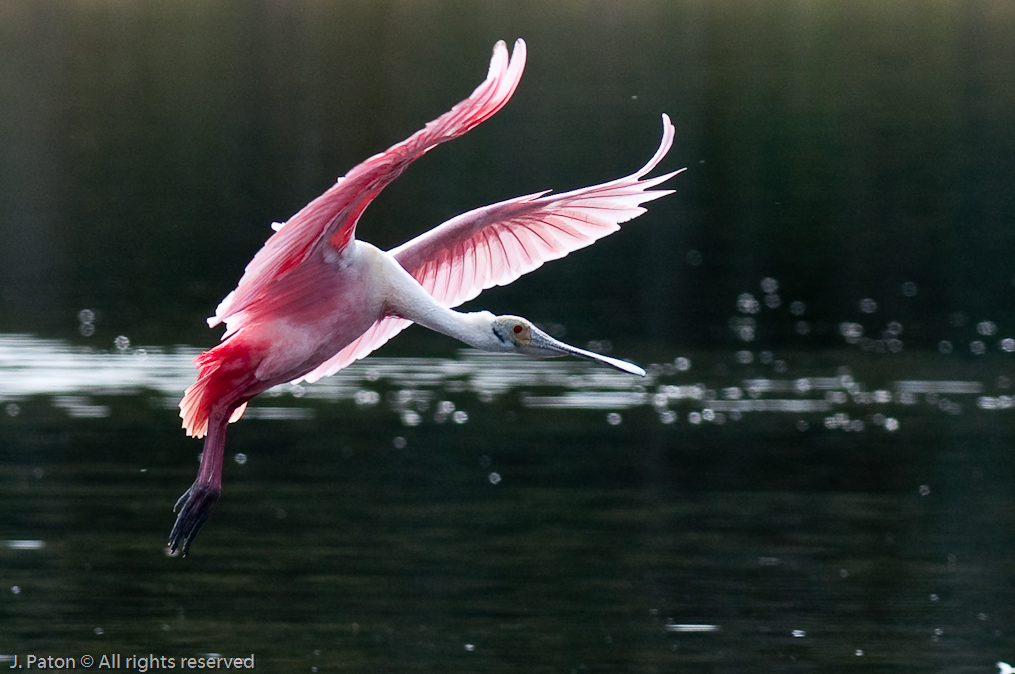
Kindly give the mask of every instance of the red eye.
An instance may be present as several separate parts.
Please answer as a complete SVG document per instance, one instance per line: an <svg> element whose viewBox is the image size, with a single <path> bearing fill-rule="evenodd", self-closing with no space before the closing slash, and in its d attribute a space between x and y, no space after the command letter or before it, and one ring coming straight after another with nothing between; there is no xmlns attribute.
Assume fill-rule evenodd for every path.
<svg viewBox="0 0 1015 674"><path fill-rule="evenodd" d="M523 331L523 327L520 325L515 325L512 329L514 333L515 334L519 334Z"/></svg>

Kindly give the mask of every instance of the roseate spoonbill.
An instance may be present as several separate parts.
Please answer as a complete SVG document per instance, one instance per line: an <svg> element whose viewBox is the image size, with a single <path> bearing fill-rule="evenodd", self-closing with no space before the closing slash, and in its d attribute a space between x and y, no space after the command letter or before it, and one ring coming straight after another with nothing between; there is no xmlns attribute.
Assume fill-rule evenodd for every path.
<svg viewBox="0 0 1015 674"><path fill-rule="evenodd" d="M645 375L638 366L561 343L520 317L494 315L486 311L463 313L451 310L493 285L505 285L549 260L559 258L619 229L619 224L646 212L641 203L667 195L672 190L649 190L680 171L643 179L667 155L675 130L664 113L662 143L647 164L631 176L553 196L546 190L466 212L386 253L354 238L357 221L370 202L416 159L443 142L459 137L497 112L509 100L519 83L526 57L526 44L519 38L509 59L505 42L495 44L487 79L466 99L404 141L364 161L275 230L247 267L237 286L221 303L208 325L226 324L221 344L194 359L200 375L179 404L188 435L205 438L197 479L175 506L179 512L168 543L170 550L186 553L219 496L227 424L239 418L249 400L278 383L318 380L369 354L413 322L485 350L517 352L537 357L575 355L633 374Z"/></svg>

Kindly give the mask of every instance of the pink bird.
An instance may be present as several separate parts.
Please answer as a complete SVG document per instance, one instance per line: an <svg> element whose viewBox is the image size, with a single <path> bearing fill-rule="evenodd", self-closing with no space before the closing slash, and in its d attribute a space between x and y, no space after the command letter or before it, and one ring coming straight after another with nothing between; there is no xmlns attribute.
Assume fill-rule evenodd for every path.
<svg viewBox="0 0 1015 674"><path fill-rule="evenodd" d="M237 286L219 305L208 325L226 324L221 344L194 359L200 375L179 403L184 427L190 436L205 438L197 479L175 506L179 512L168 543L170 550L186 553L220 495L226 426L240 417L249 399L280 383L319 380L368 355L413 322L483 350L521 353L538 357L575 355L644 377L645 371L635 365L567 345L549 336L521 317L494 315L486 311L462 313L452 309L494 285L505 285L550 260L560 258L619 229L619 224L646 212L641 203L667 195L673 190L648 190L680 172L642 179L667 155L675 130L664 113L662 143L646 165L630 176L554 196L545 190L466 212L388 252L354 238L357 221L373 199L415 160L442 142L457 138L492 116L509 101L519 82L526 59L526 44L519 38L510 59L504 41L495 44L487 79L466 99L404 141L364 161L283 224L273 224L274 233L248 265Z"/></svg>

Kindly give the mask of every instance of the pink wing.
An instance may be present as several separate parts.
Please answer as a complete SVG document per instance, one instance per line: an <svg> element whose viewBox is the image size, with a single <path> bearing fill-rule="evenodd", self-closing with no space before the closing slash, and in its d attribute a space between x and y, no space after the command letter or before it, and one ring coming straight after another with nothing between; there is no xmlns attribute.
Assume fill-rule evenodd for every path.
<svg viewBox="0 0 1015 674"><path fill-rule="evenodd" d="M340 250L353 239L357 222L365 209L380 192L415 160L439 144L462 135L490 117L506 104L517 87L525 64L526 50L524 40L518 39L509 62L506 45L502 40L495 45L487 78L469 97L404 141L356 166L323 194L304 207L284 224L272 225L276 230L248 265L236 289L221 302L214 317L207 319L212 327L224 321L228 328L223 339L260 314L274 283L304 262L316 251L328 244Z"/></svg>
<svg viewBox="0 0 1015 674"><path fill-rule="evenodd" d="M677 171L642 180L666 155L672 144L674 129L668 116L664 114L662 143L650 161L634 174L610 182L556 195L545 192L520 197L466 212L389 252L442 305L454 307L477 296L482 290L497 285L506 285L549 260L563 257L619 229L619 225L644 213L643 203L669 194L673 190L649 190L681 172ZM388 317L377 322L357 340L303 378L311 382L332 374L376 349L410 324L407 319Z"/></svg>

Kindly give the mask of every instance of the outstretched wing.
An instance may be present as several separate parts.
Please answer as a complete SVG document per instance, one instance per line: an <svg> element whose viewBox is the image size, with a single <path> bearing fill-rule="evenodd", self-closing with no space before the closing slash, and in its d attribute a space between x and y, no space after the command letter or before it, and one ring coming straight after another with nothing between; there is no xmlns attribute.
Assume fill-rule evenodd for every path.
<svg viewBox="0 0 1015 674"><path fill-rule="evenodd" d="M525 64L526 50L524 40L518 39L509 61L506 45L502 40L495 45L487 78L469 97L404 141L364 161L284 223L273 225L276 230L248 265L237 287L218 306L215 316L208 319L210 327L225 321L227 329L223 339L257 316L259 308L273 284L304 262L315 251L327 244L341 251L353 238L357 222L366 208L388 184L396 178L415 160L439 144L460 136L492 116L506 104L517 87Z"/></svg>
<svg viewBox="0 0 1015 674"><path fill-rule="evenodd" d="M545 192L520 197L469 211L390 251L395 258L438 302L448 307L455 307L494 285L506 285L549 260L560 258L619 229L621 224L644 213L643 203L670 194L672 190L650 190L680 172L676 171L648 179L643 179L666 155L672 144L674 129L669 117L663 114L663 138L656 153L639 171L617 180L556 195ZM408 320L390 316L377 322L361 337L305 377L309 382L330 375L373 351L410 324Z"/></svg>

